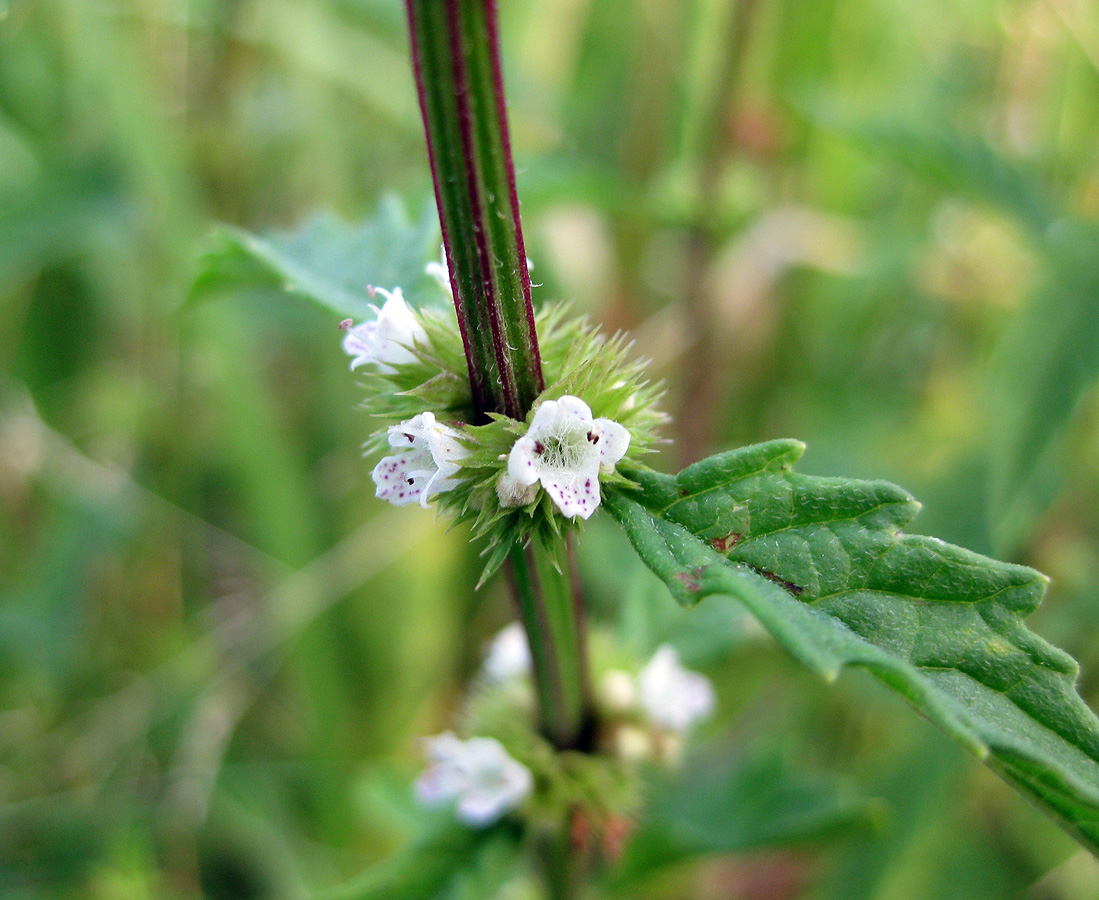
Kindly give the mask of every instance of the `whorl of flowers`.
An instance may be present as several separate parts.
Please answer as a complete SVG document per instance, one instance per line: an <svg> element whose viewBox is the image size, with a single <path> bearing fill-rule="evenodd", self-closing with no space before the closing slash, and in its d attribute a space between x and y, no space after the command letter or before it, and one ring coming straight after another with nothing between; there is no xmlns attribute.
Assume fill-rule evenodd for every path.
<svg viewBox="0 0 1099 900"><path fill-rule="evenodd" d="M426 765L416 782L416 795L424 805L448 807L457 820L471 827L485 827L514 812L528 821L558 821L582 808L590 820L608 826L616 816L628 816L642 802L640 775L652 765L676 766L696 727L713 712L716 696L708 678L683 666L674 647L664 644L651 657L639 659L604 632L590 632L595 696L597 753L559 753L536 728L531 651L524 629L515 621L495 634L485 646L482 668L463 699L456 730L420 742Z"/></svg>
<svg viewBox="0 0 1099 900"><path fill-rule="evenodd" d="M562 306L543 309L535 314L547 387L523 422L493 413L489 424L471 425L473 408L462 342L449 296L436 307L416 309L405 301L399 286L390 291L370 288L386 299L382 307L371 306L373 317L363 322L343 321L343 347L366 392L363 405L383 425L364 445L368 455L389 450L372 470L378 498L400 505L438 501L439 509L474 525L474 535L487 538L485 577L499 567L510 546L536 536L549 545L554 535L589 518L599 506L605 487L631 484L618 470L620 464L637 465L636 458L649 448L664 417L655 407L661 391L646 381L640 364L627 358L628 345L621 336L605 338L584 319L569 318ZM445 293L448 284L439 262L427 266Z"/></svg>

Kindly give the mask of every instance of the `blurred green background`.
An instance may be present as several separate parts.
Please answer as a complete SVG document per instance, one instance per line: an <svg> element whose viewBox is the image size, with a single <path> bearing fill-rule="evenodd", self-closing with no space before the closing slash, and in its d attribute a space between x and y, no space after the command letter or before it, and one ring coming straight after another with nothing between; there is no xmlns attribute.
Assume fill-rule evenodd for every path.
<svg viewBox="0 0 1099 900"><path fill-rule="evenodd" d="M420 766L415 737L445 729L485 639L511 615L499 583L473 593L479 567L462 530L377 501L359 445L369 431L332 315L268 288L187 298L215 221L260 231L295 228L322 209L354 222L403 205L412 221L434 213L399 0L0 0L0 896L7 898L301 898L345 880L401 845L414 825L408 782ZM1054 583L1032 627L1082 660L1084 698L1099 699L1099 8L1090 0L502 0L504 56L525 229L540 300L565 297L611 329L627 327L668 387L678 440L656 463L667 471L713 450L780 436L807 441L806 472L893 479L925 502L919 530L1043 569ZM770 759L868 804L874 814L850 829L754 829L701 859L630 886L627 897L1096 899L1099 868L1054 825L865 677L822 686L737 619L706 610L687 622L598 516L580 546L595 620L643 653L668 638L718 683L722 711L703 736L710 759ZM726 786L734 819L748 779Z"/></svg>

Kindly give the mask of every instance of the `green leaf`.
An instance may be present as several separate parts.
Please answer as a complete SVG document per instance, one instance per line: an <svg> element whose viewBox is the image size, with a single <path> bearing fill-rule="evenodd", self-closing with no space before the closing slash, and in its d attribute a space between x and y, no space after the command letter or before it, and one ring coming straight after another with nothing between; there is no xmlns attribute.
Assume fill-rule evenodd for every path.
<svg viewBox="0 0 1099 900"><path fill-rule="evenodd" d="M658 870L702 856L738 852L815 841L871 822L873 805L831 779L792 771L782 756L770 753L746 758L703 758L691 760L682 773L655 788L647 804L646 812L610 879L614 889L629 895L629 888L647 880Z"/></svg>
<svg viewBox="0 0 1099 900"><path fill-rule="evenodd" d="M438 222L433 210L427 206L416 221L411 221L400 200L390 196L382 202L374 216L359 225L351 225L330 214L322 214L295 231L275 232L261 237L231 226L222 226L216 234L213 247L203 255L191 295L195 298L227 290L283 290L314 302L340 316L360 320L369 314L370 285L390 290L401 286L407 299L416 306L441 299L441 292L424 270L425 260L439 257Z"/></svg>
<svg viewBox="0 0 1099 900"><path fill-rule="evenodd" d="M1039 603L1048 580L1033 569L998 562L931 538L901 533L919 506L906 492L888 483L812 477L789 471L805 447L795 441L775 441L713 456L670 477L643 470L626 472L641 488L608 491L606 503L645 562L661 577L679 601L690 606L706 595L727 595L741 601L784 648L830 681L849 665L866 669L1054 815L1091 850L1099 849L1099 722L1075 691L1077 667L1072 659L1026 629L1022 621Z"/></svg>
<svg viewBox="0 0 1099 900"><path fill-rule="evenodd" d="M1046 176L1032 165L1005 155L985 139L946 130L930 130L923 125L898 122L852 122L821 107L811 112L818 121L850 136L878 157L889 159L925 181L943 190L996 206L1012 215L1034 235L1041 238L1057 217L1057 207L1044 188Z"/></svg>
<svg viewBox="0 0 1099 900"><path fill-rule="evenodd" d="M515 871L520 845L517 830L504 823L485 829L469 828L454 821L452 812L448 811L446 819L434 822L409 849L371 868L348 884L316 896L316 900L454 900L458 898L494 896L498 889Z"/></svg>
<svg viewBox="0 0 1099 900"><path fill-rule="evenodd" d="M1030 525L1047 508L1062 487L1064 466L1050 465L1051 450L1059 446L1083 396L1099 378L1099 273L1094 262L1099 258L1099 227L1091 223L1066 218L1051 230L1045 243L1049 271L1042 286L1012 323L999 347L990 423L998 439L992 443L993 502L992 517L999 546L1013 550L1027 538Z"/></svg>

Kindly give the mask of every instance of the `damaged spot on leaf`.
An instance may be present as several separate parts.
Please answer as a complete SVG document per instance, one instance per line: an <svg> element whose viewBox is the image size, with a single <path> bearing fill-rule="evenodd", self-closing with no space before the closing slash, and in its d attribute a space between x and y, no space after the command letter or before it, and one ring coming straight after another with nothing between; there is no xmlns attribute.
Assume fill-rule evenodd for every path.
<svg viewBox="0 0 1099 900"><path fill-rule="evenodd" d="M701 590L700 579L705 572L706 566L699 566L689 572L683 571L676 573L673 577L687 588L687 590L696 593Z"/></svg>
<svg viewBox="0 0 1099 900"><path fill-rule="evenodd" d="M710 540L711 546L720 553L726 553L735 546L742 540L743 536L742 532L732 532L722 537L717 537Z"/></svg>

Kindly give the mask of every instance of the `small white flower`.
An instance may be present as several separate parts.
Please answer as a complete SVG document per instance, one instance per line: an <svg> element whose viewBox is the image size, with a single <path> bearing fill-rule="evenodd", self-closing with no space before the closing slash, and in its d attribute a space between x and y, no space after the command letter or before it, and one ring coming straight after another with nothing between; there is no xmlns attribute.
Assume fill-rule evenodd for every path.
<svg viewBox="0 0 1099 900"><path fill-rule="evenodd" d="M705 676L681 667L676 649L665 643L657 651L638 676L639 698L641 707L655 725L677 732L685 731L695 722L709 716L713 709L715 701L713 686Z"/></svg>
<svg viewBox="0 0 1099 900"><path fill-rule="evenodd" d="M458 461L469 453L459 440L458 432L437 422L433 413L425 412L388 429L390 446L400 448L400 452L383 458L373 470L372 476L376 486L376 496L398 506L406 505L419 501L424 508L432 495L453 489L460 481L453 476L459 471Z"/></svg>
<svg viewBox="0 0 1099 900"><path fill-rule="evenodd" d="M371 304L377 316L376 320L349 327L343 342L343 348L353 359L350 366L352 370L363 364L375 364L382 374L393 374L395 364L414 362L417 357L410 351L417 343L426 344L428 340L426 332L403 298L400 287L391 292L375 287L371 291L382 295L387 299L381 309Z"/></svg>
<svg viewBox="0 0 1099 900"><path fill-rule="evenodd" d="M654 752L652 735L642 728L630 725L621 725L612 731L612 744L616 755L622 759L632 762L638 762L650 759Z"/></svg>
<svg viewBox="0 0 1099 900"><path fill-rule="evenodd" d="M615 713L623 713L635 708L637 701L637 690L635 682L628 672L618 669L614 669L605 673L599 684L599 698L608 710Z"/></svg>
<svg viewBox="0 0 1099 900"><path fill-rule="evenodd" d="M537 497L539 488L537 481L531 484L524 484L514 479L507 471L502 471L495 482L495 489L501 508L512 508L526 506L534 502Z"/></svg>
<svg viewBox="0 0 1099 900"><path fill-rule="evenodd" d="M440 260L427 263L425 267L425 273L435 279L444 292L452 297L452 288L448 264L446 256L445 247L440 247Z"/></svg>
<svg viewBox="0 0 1099 900"><path fill-rule="evenodd" d="M526 434L515 442L509 455L507 474L520 485L534 485L539 481L564 516L588 519L600 502L599 473L612 471L629 446L630 434L626 428L606 418L593 419L589 406L575 396L566 395L555 401L544 401L539 407Z"/></svg>
<svg viewBox="0 0 1099 900"><path fill-rule="evenodd" d="M414 785L417 795L425 805L438 806L454 801L457 816L463 823L476 827L488 826L520 805L533 789L533 777L526 767L511 757L500 743L493 738L475 737L463 742L450 731L424 741L430 764Z"/></svg>
<svg viewBox="0 0 1099 900"><path fill-rule="evenodd" d="M489 679L496 683L502 683L529 673L531 669L531 655L525 631L519 622L514 622L499 631L487 647L483 665L484 670Z"/></svg>

